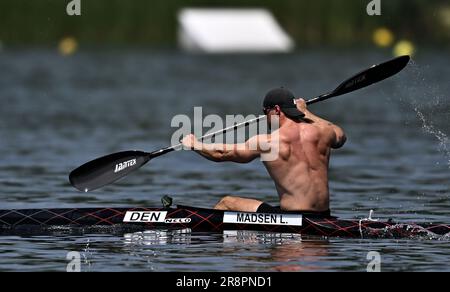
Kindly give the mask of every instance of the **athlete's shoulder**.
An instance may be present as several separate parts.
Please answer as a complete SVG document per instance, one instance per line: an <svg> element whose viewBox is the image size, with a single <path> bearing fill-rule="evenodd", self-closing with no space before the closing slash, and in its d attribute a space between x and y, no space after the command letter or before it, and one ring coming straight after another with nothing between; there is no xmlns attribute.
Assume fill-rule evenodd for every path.
<svg viewBox="0 0 450 292"><path fill-rule="evenodd" d="M299 127L300 137L302 141L315 141L320 140L323 135L324 129L319 125L315 123L308 124L306 123L304 124L300 124Z"/></svg>

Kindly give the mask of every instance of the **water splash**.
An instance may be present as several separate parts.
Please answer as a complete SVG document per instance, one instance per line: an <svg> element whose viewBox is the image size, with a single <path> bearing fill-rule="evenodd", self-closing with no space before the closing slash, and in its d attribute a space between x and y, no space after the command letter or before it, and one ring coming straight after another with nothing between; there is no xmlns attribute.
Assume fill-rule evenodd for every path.
<svg viewBox="0 0 450 292"><path fill-rule="evenodd" d="M422 226L417 225L413 224L401 223L391 225L381 229L373 228L365 228L361 234L363 238L369 238L392 239L399 239L422 240L429 240L446 241L450 240L450 233L444 234L436 234Z"/></svg>
<svg viewBox="0 0 450 292"><path fill-rule="evenodd" d="M84 251L82 254L84 262L84 263L88 268L89 271L92 267L92 262L93 254L90 247L90 240L88 237L86 244L85 249L84 247Z"/></svg>
<svg viewBox="0 0 450 292"><path fill-rule="evenodd" d="M422 129L426 132L433 135L439 142L439 149L445 156L447 160L447 163L450 169L450 140L448 136L443 132L435 126L433 125L431 121L428 120L418 107L415 107L415 111L422 123Z"/></svg>
<svg viewBox="0 0 450 292"><path fill-rule="evenodd" d="M412 84L404 85L403 91L408 93L409 100L401 99L403 103L413 107L413 110L421 123L424 132L432 135L439 141L439 150L446 158L448 167L450 168L450 140L449 135L445 133L443 128L438 126L435 121L436 120L437 112L444 107L447 106L449 98L443 95L442 92L438 86L430 86L428 81L423 72L423 68L412 59L408 69L411 76ZM424 97L417 96L417 92L422 92L424 87L430 94ZM427 103L419 103L426 98Z"/></svg>

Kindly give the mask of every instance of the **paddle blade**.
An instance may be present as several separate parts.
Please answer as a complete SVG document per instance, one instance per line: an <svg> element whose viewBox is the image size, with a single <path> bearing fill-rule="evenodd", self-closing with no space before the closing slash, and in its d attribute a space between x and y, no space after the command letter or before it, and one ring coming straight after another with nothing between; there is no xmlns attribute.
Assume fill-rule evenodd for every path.
<svg viewBox="0 0 450 292"><path fill-rule="evenodd" d="M410 56L402 56L379 65L375 65L368 69L350 78L344 82L337 88L332 92L328 93L307 101L308 105L314 104L323 101L327 100L331 98L349 93L369 86L391 77L395 75L404 69L408 64L410 60Z"/></svg>
<svg viewBox="0 0 450 292"><path fill-rule="evenodd" d="M408 64L410 60L410 56L402 56L378 65L375 65L369 69L362 72L349 79L340 85L340 86L331 94L335 96L339 95L343 95L347 93L355 91L379 82L391 77L395 75L404 69Z"/></svg>
<svg viewBox="0 0 450 292"><path fill-rule="evenodd" d="M113 154L94 160L76 169L70 174L69 179L72 186L81 191L86 192L95 190L112 183L122 178L146 164L151 159L151 155L148 153L137 151L127 151Z"/></svg>

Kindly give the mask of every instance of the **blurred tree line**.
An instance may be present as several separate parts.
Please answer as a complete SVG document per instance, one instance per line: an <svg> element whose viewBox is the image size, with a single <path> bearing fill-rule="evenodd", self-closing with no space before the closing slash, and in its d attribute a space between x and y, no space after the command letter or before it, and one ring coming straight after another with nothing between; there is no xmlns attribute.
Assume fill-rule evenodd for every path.
<svg viewBox="0 0 450 292"><path fill-rule="evenodd" d="M66 36L73 36L83 43L91 44L172 46L176 43L177 29L177 12L184 7L265 7L270 9L283 26L294 38L299 46L330 46L367 45L371 43L371 37L374 29L383 26L390 28L400 38L408 38L417 43L433 45L448 45L450 40L450 0L381 0L383 16L367 16L366 7L371 0L221 0L81 0L82 8L82 16L67 16L66 7L70 0L0 0L0 40L5 44L17 45L40 44L51 44Z"/></svg>

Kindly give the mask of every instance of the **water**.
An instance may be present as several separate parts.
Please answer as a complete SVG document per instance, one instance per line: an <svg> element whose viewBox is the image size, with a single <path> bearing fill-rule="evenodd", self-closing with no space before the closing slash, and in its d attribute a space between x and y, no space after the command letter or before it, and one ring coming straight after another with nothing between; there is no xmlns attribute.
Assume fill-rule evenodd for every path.
<svg viewBox="0 0 450 292"><path fill-rule="evenodd" d="M153 161L139 172L116 184L90 194L77 193L68 183L67 175L72 169L89 160L108 153L130 149L155 150L168 145L174 129L170 127L172 116L179 114L193 115L193 106L203 106L204 114L260 114L263 94L273 87L285 85L306 98L330 91L346 78L370 65L386 60L390 57L372 52L304 52L293 55L243 56L191 56L172 51L120 50L82 52L70 58L59 57L53 50L4 50L0 55L0 154L1 209L22 208L131 206L160 206L160 198L169 193L178 204L211 207L224 195L246 196L276 203L275 190L263 167L257 162L247 165L213 164L191 153L172 153ZM376 218L420 222L449 222L448 209L450 169L449 120L450 59L438 51L422 54L402 75L368 89L313 106L313 111L342 126L350 137L345 149L334 152L331 174L332 204L334 215L345 218L365 218L373 208ZM365 271L368 263L367 254L373 250L382 254L382 271L450 271L448 240L365 240L301 238L293 235L261 234L154 234L150 233L124 236L104 235L45 237L2 237L0 245L0 271L66 271L68 250L82 253L82 271Z"/></svg>

